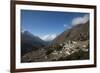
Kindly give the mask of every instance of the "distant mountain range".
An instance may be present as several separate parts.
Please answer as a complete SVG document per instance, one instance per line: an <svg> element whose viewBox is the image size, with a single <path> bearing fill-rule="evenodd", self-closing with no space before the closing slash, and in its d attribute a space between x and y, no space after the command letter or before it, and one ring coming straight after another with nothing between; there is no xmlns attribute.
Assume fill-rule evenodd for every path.
<svg viewBox="0 0 100 73"><path fill-rule="evenodd" d="M40 37L35 36L31 33L28 31L23 31L25 32L21 32L21 54L24 55L24 54L33 50L36 50L40 48L45 46L46 44L46 42L39 38Z"/></svg>

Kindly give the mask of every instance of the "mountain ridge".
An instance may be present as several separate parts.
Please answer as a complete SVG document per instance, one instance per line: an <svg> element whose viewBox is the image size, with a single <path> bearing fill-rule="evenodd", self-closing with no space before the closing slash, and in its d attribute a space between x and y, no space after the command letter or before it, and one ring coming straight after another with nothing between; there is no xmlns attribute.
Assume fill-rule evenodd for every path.
<svg viewBox="0 0 100 73"><path fill-rule="evenodd" d="M42 47L46 45L45 41L44 41L38 37L36 36L35 36L28 31L25 31L21 33L21 45L22 43L21 48L21 52L23 56L24 54L33 50L37 50Z"/></svg>
<svg viewBox="0 0 100 73"><path fill-rule="evenodd" d="M74 41L79 40L86 40L89 39L89 21L84 24L80 24L75 26L70 29L66 30L57 36L52 42L53 43L60 43L70 40ZM85 38L86 38L87 39L85 39Z"/></svg>

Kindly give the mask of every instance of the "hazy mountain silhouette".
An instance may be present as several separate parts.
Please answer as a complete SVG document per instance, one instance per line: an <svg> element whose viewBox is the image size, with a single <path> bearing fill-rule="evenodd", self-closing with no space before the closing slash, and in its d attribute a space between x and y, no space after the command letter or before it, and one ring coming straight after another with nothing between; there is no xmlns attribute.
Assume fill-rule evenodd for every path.
<svg viewBox="0 0 100 73"><path fill-rule="evenodd" d="M44 41L38 37L33 35L33 34L28 31L23 31L25 32L21 32L21 51L22 55L33 50L36 50L40 48L45 46L46 45L45 41Z"/></svg>

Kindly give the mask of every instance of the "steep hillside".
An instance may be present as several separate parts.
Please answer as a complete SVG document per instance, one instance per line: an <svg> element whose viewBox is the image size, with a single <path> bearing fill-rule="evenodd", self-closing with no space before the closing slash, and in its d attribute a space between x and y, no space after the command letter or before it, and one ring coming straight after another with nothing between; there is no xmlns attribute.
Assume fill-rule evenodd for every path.
<svg viewBox="0 0 100 73"><path fill-rule="evenodd" d="M63 42L71 40L72 41L80 41L78 40L84 41L89 39L89 20L87 23L83 24L81 24L74 26L70 29L68 29L66 30L57 37L52 41L53 45L55 43L63 43Z"/></svg>
<svg viewBox="0 0 100 73"><path fill-rule="evenodd" d="M24 55L24 54L33 50L38 50L40 48L45 46L45 42L39 38L40 37L35 36L29 32L27 31L23 31L25 32L21 33L21 54Z"/></svg>

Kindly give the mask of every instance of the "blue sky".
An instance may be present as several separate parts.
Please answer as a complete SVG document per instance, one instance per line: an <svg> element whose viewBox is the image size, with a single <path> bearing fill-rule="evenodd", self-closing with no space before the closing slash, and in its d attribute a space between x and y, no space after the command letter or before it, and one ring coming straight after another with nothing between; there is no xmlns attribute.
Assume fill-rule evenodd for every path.
<svg viewBox="0 0 100 73"><path fill-rule="evenodd" d="M29 10L21 10L21 25L22 31L26 31L26 30L30 32L34 35L42 37L43 36L50 34L52 35L53 34L57 34L57 35L62 32L66 29L67 29L72 26L73 23L80 23L79 20L83 20L81 19L87 15L89 14L87 13L82 13L68 12L62 12L48 11L43 11Z"/></svg>

